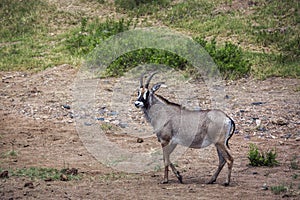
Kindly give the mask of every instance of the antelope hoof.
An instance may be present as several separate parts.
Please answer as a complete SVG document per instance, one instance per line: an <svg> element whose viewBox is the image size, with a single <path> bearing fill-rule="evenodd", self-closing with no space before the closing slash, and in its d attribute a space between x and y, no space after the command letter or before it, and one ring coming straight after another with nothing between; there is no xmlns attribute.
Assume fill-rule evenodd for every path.
<svg viewBox="0 0 300 200"><path fill-rule="evenodd" d="M180 183L183 184L182 176L178 173L177 177Z"/></svg>
<svg viewBox="0 0 300 200"><path fill-rule="evenodd" d="M161 184L168 184L168 180L163 180L162 182L161 180Z"/></svg>
<svg viewBox="0 0 300 200"><path fill-rule="evenodd" d="M211 180L207 182L205 183L207 184L214 184L216 180Z"/></svg>
<svg viewBox="0 0 300 200"><path fill-rule="evenodd" d="M229 182L225 182L224 185L225 187L229 186Z"/></svg>

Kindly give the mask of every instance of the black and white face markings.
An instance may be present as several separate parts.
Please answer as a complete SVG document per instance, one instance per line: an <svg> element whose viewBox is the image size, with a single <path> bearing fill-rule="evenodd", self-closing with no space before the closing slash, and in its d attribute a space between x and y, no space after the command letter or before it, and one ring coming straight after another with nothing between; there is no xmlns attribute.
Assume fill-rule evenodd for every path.
<svg viewBox="0 0 300 200"><path fill-rule="evenodd" d="M138 97L136 102L135 100L135 106L138 108L145 107L147 103L150 91L149 90L144 88L140 88L140 90L138 92Z"/></svg>
<svg viewBox="0 0 300 200"><path fill-rule="evenodd" d="M144 74L141 75L140 80L140 88L138 94L138 98L136 102L135 100L135 106L138 108L146 108L150 105L149 102L149 96L154 94L155 91L160 88L161 83L157 84L154 85L152 89L148 89L150 82L152 78L157 72L153 72L148 78L144 86L144 83L143 85Z"/></svg>

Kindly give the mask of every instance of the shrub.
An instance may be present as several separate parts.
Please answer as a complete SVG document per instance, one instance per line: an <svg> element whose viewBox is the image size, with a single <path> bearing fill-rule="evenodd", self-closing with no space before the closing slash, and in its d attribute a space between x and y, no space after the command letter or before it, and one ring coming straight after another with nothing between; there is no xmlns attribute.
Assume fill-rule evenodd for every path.
<svg viewBox="0 0 300 200"><path fill-rule="evenodd" d="M108 19L104 22L100 22L96 20L89 23L87 19L83 18L81 22L81 27L74 31L67 41L67 47L72 54L79 56L83 56L89 53L102 42L109 37L128 30L134 25L133 21L121 19L120 21L116 21L113 19ZM160 49L146 48L132 51L121 56L108 66L107 65L106 74L108 76L119 76L130 69L141 64L159 64L166 65L175 69L184 70L193 75L194 71L190 63L185 59L175 53ZM220 72L224 79L235 79L240 78L248 74L250 70L250 63L245 58L243 51L237 46L227 41L224 46L217 47L215 38L209 42L200 38L193 39L202 46L210 55L214 60L217 65Z"/></svg>
<svg viewBox="0 0 300 200"><path fill-rule="evenodd" d="M230 42L225 42L225 45L218 47L217 46L215 38L210 41L209 42L201 38L197 37L194 40L200 44L209 54L214 60L217 66L224 79L235 79L240 78L249 74L251 66L251 64L245 57L245 55L241 48L240 48L236 45Z"/></svg>
<svg viewBox="0 0 300 200"><path fill-rule="evenodd" d="M162 64L166 65L175 69L184 70L186 69L188 64L186 60L183 58L171 52L159 49L145 48L146 49L141 49L130 52L125 54L121 56L117 59L107 68L106 73L109 76L118 76L123 75L123 73L141 64L145 64L149 63L156 64Z"/></svg>
<svg viewBox="0 0 300 200"><path fill-rule="evenodd" d="M276 159L277 155L276 151L272 150L270 150L264 153L259 151L257 146L253 144L250 144L250 148L249 150L248 157L251 166L267 166L271 167L276 166L279 164L277 160Z"/></svg>

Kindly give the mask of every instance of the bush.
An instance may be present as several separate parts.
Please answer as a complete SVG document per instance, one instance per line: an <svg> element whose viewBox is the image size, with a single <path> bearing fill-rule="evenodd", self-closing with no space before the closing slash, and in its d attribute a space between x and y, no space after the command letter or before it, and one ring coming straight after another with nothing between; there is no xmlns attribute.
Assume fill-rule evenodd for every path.
<svg viewBox="0 0 300 200"><path fill-rule="evenodd" d="M183 58L171 52L159 49L145 48L147 49L141 49L130 52L123 55L117 59L108 67L106 72L108 76L118 76L123 75L123 73L139 65L144 64L162 64L171 67L175 69L184 70L186 69L188 64L186 60Z"/></svg>
<svg viewBox="0 0 300 200"><path fill-rule="evenodd" d="M201 38L197 37L194 40L200 44L209 54L214 60L218 68L224 79L237 79L247 75L250 73L251 65L251 64L245 57L245 55L241 48L240 48L236 45L229 42L225 42L225 46L217 47L215 38L213 39L209 42Z"/></svg>
<svg viewBox="0 0 300 200"><path fill-rule="evenodd" d="M86 55L94 50L94 48L100 44L109 37L128 30L134 25L133 21L121 19L120 21L116 21L113 19L108 19L104 22L100 22L96 20L89 23L87 19L83 18L81 22L81 27L73 32L67 41L67 47L71 53L78 56L82 56ZM175 69L188 71L186 72L192 74L195 73L190 63L188 63L186 59L181 57L175 53L170 52L160 49L145 48L132 51L121 56L108 66L107 65L106 76L119 76L130 69L142 64L159 64L166 65ZM214 60L217 65L220 72L224 79L235 79L240 78L248 74L250 70L250 63L245 58L243 51L237 46L227 41L224 46L217 47L215 39L214 39L209 42L200 38L193 39L202 46L210 55Z"/></svg>
<svg viewBox="0 0 300 200"><path fill-rule="evenodd" d="M251 166L267 166L271 167L276 166L279 164L277 160L276 159L277 156L276 151L272 150L270 150L264 153L259 151L257 146L253 144L250 144L250 148L249 150L248 157Z"/></svg>

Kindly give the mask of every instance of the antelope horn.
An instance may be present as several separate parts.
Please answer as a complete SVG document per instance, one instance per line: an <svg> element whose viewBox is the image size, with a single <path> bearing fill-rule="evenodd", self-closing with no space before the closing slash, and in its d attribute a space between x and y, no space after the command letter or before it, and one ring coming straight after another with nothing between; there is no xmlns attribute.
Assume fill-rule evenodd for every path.
<svg viewBox="0 0 300 200"><path fill-rule="evenodd" d="M143 88L143 83L144 73L142 73L140 79L140 88Z"/></svg>
<svg viewBox="0 0 300 200"><path fill-rule="evenodd" d="M150 82L153 76L157 73L159 72L156 71L152 73L147 80L146 85L145 83L145 88L148 88Z"/></svg>

